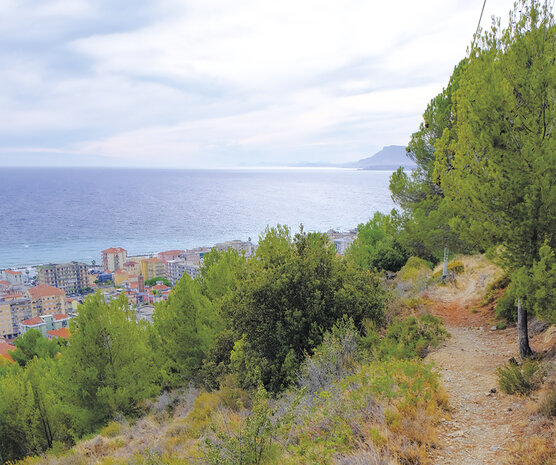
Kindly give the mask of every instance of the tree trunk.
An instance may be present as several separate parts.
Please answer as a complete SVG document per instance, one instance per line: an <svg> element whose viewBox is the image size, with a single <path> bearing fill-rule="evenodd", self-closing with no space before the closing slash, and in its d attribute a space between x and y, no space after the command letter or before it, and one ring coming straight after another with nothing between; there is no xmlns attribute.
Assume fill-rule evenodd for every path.
<svg viewBox="0 0 556 465"><path fill-rule="evenodd" d="M522 307L520 298L517 299L518 313L518 337L520 356L522 359L531 357L533 354L529 344L528 332L528 328L527 311L524 309Z"/></svg>
<svg viewBox="0 0 556 465"><path fill-rule="evenodd" d="M442 279L446 281L447 275L448 255L448 248L446 245L444 248L444 259L443 264Z"/></svg>

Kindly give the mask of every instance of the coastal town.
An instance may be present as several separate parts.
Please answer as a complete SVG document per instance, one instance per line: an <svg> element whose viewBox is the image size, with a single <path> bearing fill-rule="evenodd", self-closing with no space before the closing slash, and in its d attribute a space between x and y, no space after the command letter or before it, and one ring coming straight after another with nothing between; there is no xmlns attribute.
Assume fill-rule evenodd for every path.
<svg viewBox="0 0 556 465"><path fill-rule="evenodd" d="M136 312L137 318L151 323L155 305L167 299L173 288L185 273L194 279L199 272L204 256L214 249L220 251L233 250L248 257L252 256L257 246L250 241L232 240L213 245L185 250L166 250L155 254L131 255L123 247L111 247L101 251L99 264L93 260L90 264L74 261L67 263L46 264L35 267L25 267L0 270L0 358L13 362L9 353L15 349L14 340L31 329L39 331L42 336L50 340L70 338L69 321L79 312L79 306L89 294L100 292L107 303L125 294L130 308ZM337 254L343 255L356 237L357 231L340 232L329 229L327 235Z"/></svg>

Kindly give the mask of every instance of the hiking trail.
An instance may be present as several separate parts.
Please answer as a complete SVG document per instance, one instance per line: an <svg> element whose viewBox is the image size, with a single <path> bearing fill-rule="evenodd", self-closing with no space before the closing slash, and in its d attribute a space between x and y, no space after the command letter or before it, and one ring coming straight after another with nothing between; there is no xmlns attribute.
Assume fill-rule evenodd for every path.
<svg viewBox="0 0 556 465"><path fill-rule="evenodd" d="M494 266L470 261L466 266L466 272L453 283L436 287L427 294L433 314L442 318L451 336L435 351L428 355L427 362L433 362L441 377L441 382L448 394L451 411L441 423L439 430L439 447L431 454L435 465L491 465L503 463L507 448L515 442L518 434L515 428L524 415L524 402L517 398L500 393L495 369L512 357L518 358L516 329L492 330L492 310L480 307L488 280L498 272Z"/></svg>

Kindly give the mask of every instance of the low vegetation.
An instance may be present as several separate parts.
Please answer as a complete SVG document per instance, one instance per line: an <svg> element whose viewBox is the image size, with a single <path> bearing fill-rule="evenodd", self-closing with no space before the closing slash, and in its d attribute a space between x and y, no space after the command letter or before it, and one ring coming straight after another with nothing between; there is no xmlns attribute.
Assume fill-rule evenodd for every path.
<svg viewBox="0 0 556 465"><path fill-rule="evenodd" d="M516 394L525 396L540 388L546 376L546 371L544 367L540 362L532 360L526 360L520 364L514 360L512 360L497 369L498 380L501 391L507 394Z"/></svg>

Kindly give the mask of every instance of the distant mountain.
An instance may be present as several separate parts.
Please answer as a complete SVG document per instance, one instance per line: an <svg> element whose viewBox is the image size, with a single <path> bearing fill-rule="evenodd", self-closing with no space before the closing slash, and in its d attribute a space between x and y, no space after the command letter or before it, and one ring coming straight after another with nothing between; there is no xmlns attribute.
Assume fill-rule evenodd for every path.
<svg viewBox="0 0 556 465"><path fill-rule="evenodd" d="M269 166L277 167L284 166L300 168L300 167L309 168L315 168L319 167L324 168L328 167L335 168L355 168L363 170L395 170L401 167L411 170L417 167L416 163L412 159L408 157L405 146L391 145L386 147L370 157L365 158L355 162L340 163L322 162L301 162L293 164L271 163L261 163L254 165L244 165L247 166L256 166L260 167Z"/></svg>
<svg viewBox="0 0 556 465"><path fill-rule="evenodd" d="M395 170L400 167L403 167L407 169L413 169L417 166L415 162L407 156L406 147L402 146L392 145L390 146L386 146L381 150L372 156L367 158L362 159L355 163L354 167L366 170Z"/></svg>

